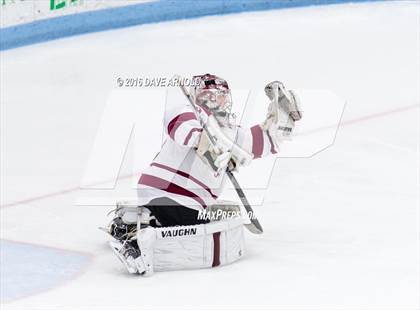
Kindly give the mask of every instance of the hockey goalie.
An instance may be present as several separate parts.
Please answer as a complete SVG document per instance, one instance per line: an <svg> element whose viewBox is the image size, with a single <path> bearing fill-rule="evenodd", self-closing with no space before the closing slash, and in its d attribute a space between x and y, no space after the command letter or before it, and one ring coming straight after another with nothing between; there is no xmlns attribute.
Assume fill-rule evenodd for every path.
<svg viewBox="0 0 420 310"><path fill-rule="evenodd" d="M227 82L222 78L209 74L194 76L195 84L188 89L181 85L180 94L182 102L166 113L164 127L166 138L160 151L140 177L138 183L138 200L134 203L119 201L107 231L111 235L110 246L129 272L147 276L156 271L213 267L234 262L244 255L244 222L240 212L240 204L218 200L228 179L227 175L237 171L243 166L251 164L253 160L277 153L283 140L290 138L295 126L295 122L301 120L302 114L296 94L277 81L269 83L264 90L270 101L266 119L251 128L243 128L236 124L236 120L232 110L231 92ZM212 217L202 217L203 212L214 213Z"/></svg>

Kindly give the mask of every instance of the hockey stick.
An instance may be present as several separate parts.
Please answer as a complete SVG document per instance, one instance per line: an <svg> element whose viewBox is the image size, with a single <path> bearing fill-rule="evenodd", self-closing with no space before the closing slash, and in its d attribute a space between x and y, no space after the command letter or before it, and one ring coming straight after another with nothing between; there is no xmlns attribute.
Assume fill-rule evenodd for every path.
<svg viewBox="0 0 420 310"><path fill-rule="evenodd" d="M261 225L256 217L254 217L254 212L250 204L237 180L233 174L233 172L226 168L226 173L234 187L246 211L251 223L243 225L251 232L255 234L263 234L263 229ZM200 117L196 106L195 105L191 96L186 89L184 85L180 85L182 91L189 101L189 102L193 109L196 116L197 120L199 120L202 127L204 131L207 135L211 143L215 146L216 145L216 139L210 132L207 126L204 122Z"/></svg>

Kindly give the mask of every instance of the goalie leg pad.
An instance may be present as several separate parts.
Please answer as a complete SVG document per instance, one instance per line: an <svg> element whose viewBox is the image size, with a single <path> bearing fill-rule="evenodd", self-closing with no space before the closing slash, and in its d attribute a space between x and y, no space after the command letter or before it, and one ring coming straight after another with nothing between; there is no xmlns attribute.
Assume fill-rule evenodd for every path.
<svg viewBox="0 0 420 310"><path fill-rule="evenodd" d="M243 256L245 252L245 248L243 226L243 222L241 218L234 218L205 224L185 226L180 226L161 228L154 228L153 257L153 265L151 268L155 271L162 271L214 267L231 263L237 260ZM139 244L140 250L143 251L141 244Z"/></svg>

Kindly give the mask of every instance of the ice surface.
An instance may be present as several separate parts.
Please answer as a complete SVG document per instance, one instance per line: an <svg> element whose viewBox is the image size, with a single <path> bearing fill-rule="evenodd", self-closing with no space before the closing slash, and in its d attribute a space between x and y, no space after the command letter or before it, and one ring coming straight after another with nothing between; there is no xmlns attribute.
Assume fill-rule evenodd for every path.
<svg viewBox="0 0 420 310"><path fill-rule="evenodd" d="M6 302L38 293L56 286L60 284L64 281L70 281L87 266L90 260L90 255L29 244L14 242L1 239L0 244L1 249L0 256L0 285L1 289L0 294L1 300Z"/></svg>
<svg viewBox="0 0 420 310"><path fill-rule="evenodd" d="M2 309L80 309L189 308L378 309L413 309L419 307L419 148L419 2L395 2L317 7L242 14L148 25L70 38L1 53L1 238L91 253L95 258L85 273L59 287L2 305ZM112 206L86 203L86 198L102 200L107 203L115 199L115 192L76 190L83 177L107 100L119 77L125 78L171 76L175 73L186 75L213 72L227 79L234 89L262 89L267 81L282 80L290 88L332 91L347 102L342 123L332 147L310 158L277 158L269 186L263 191L263 205L255 207L266 232L261 236L247 235L248 255L240 262L216 269L159 273L148 279L129 276L106 245L104 235L96 228L107 222L106 213ZM135 156L128 148L126 164L120 168L125 177L117 183L118 195L128 196L132 194L131 162ZM156 107L153 102L142 103L145 115ZM155 149L148 149L144 156L154 153Z"/></svg>

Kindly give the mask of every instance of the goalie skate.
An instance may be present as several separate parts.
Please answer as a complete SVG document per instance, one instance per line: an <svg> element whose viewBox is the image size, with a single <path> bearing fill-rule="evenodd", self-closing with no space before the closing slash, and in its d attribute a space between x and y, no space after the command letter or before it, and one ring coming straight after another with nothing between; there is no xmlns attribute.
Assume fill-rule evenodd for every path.
<svg viewBox="0 0 420 310"><path fill-rule="evenodd" d="M145 274L146 269L141 258L141 252L137 247L136 240L129 241L124 243L122 243L117 240L110 240L109 244L113 251L119 259L124 265L129 273L134 274Z"/></svg>
<svg viewBox="0 0 420 310"><path fill-rule="evenodd" d="M133 224L128 224L124 223L122 219L120 217L116 217L109 223L107 227L99 227L100 230L104 232L117 241L121 241L122 242L125 240L132 238L136 234L137 226Z"/></svg>

